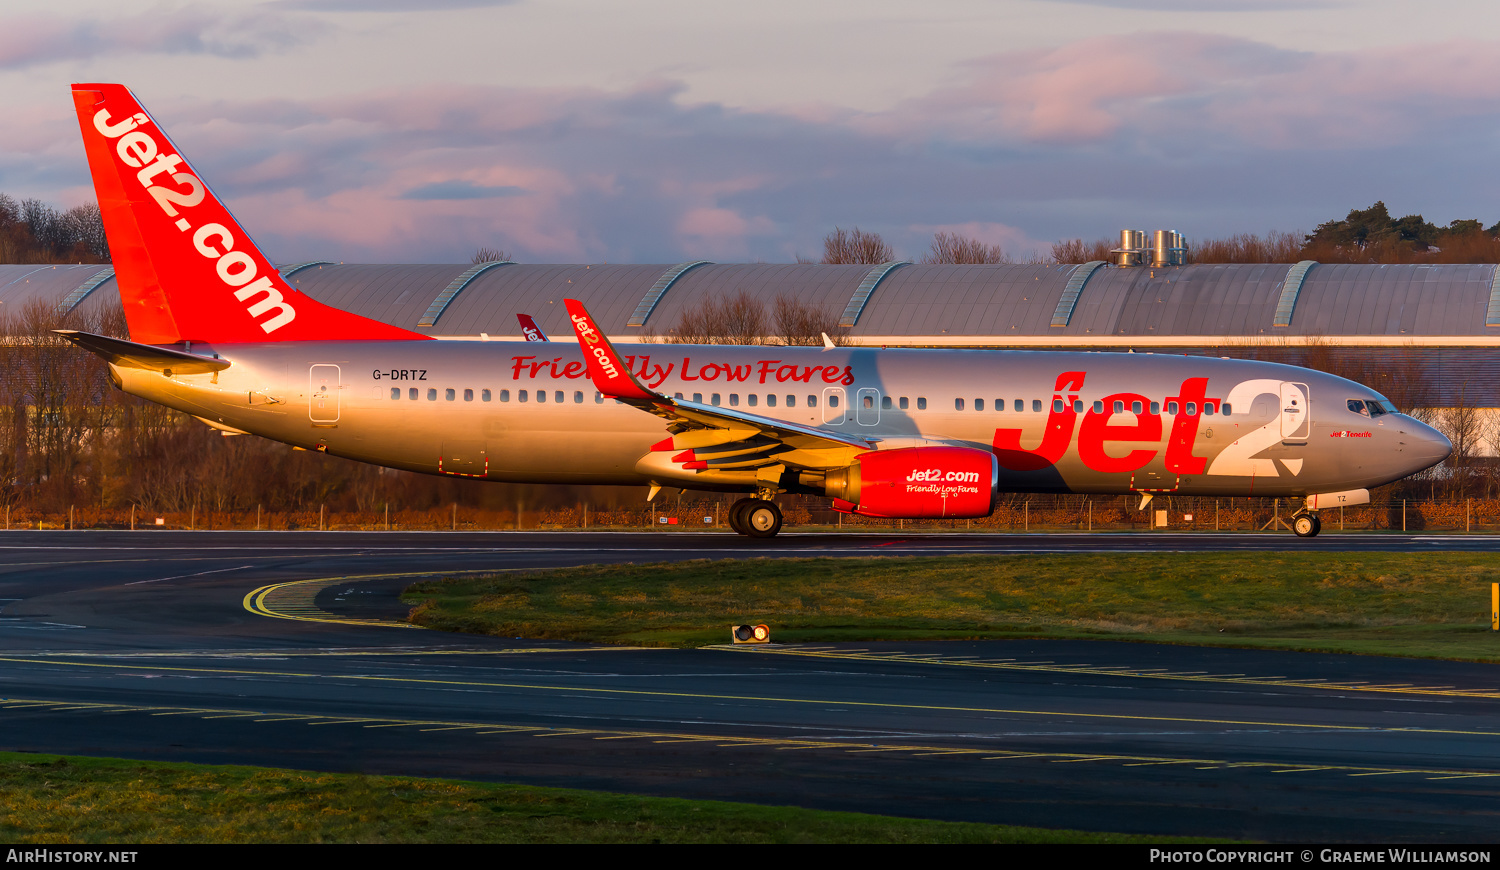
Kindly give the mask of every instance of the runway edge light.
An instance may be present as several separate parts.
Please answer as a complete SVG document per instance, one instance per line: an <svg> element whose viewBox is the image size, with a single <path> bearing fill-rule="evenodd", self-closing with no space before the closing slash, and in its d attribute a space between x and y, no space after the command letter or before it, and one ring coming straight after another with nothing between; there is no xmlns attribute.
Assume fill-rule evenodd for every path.
<svg viewBox="0 0 1500 870"><path fill-rule="evenodd" d="M759 644L768 643L770 638L769 625L761 624L753 626L746 624L746 625L731 626L732 640L734 644Z"/></svg>

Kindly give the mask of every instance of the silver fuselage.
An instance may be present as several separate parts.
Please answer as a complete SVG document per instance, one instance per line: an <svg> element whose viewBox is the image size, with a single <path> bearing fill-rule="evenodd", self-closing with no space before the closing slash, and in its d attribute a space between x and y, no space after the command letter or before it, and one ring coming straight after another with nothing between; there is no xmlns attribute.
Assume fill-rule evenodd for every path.
<svg viewBox="0 0 1500 870"><path fill-rule="evenodd" d="M1369 387L1311 370L1262 362L1168 355L1021 351L651 345L619 346L642 384L664 393L766 417L879 440L879 449L928 443L959 444L996 452L1001 457L1000 488L1020 492L1126 493L1136 491L1213 495L1295 496L1374 487L1422 470L1446 458L1452 447L1439 432L1402 413L1371 417L1349 410L1349 400L1380 400ZM116 382L127 392L187 412L219 426L386 467L514 482L683 486L702 489L737 489L731 480L650 463L652 447L667 435L663 419L597 394L574 343L435 340L400 342L291 342L250 345L193 345L194 354L219 354L231 367L217 373L181 374L112 365Z"/></svg>

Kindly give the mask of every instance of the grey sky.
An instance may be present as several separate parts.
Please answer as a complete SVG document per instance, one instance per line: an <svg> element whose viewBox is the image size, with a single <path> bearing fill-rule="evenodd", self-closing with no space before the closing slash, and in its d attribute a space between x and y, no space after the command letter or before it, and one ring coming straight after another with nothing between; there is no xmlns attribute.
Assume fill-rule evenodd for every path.
<svg viewBox="0 0 1500 870"><path fill-rule="evenodd" d="M72 205L90 195L67 83L102 79L130 85L276 259L460 260L482 243L530 260L786 259L810 253L833 224L881 230L905 255L918 255L935 228L957 228L1018 250L1067 236L1100 237L1125 226L1177 228L1190 236L1301 228L1383 198L1396 212L1500 220L1497 183L1485 167L1500 135L1496 40L1500 6L1478 3L1328 2L1318 5L1249 0L1186 4L1170 0L866 2L707 4L675 0L409 3L404 0L278 0L266 3L10 2L0 14L0 80L10 118L0 129L0 191Z"/></svg>

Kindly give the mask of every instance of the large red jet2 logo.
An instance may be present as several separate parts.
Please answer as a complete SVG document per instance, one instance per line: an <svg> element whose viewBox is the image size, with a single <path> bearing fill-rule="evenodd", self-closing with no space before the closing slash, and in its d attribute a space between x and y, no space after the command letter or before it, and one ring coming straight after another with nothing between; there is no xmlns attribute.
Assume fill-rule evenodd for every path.
<svg viewBox="0 0 1500 870"><path fill-rule="evenodd" d="M1162 414L1131 414L1134 424L1111 424L1111 407L1118 401L1128 408L1136 401L1149 408L1149 400L1140 394L1118 393L1102 397L1103 412L1087 411L1080 427L1076 407L1087 372L1064 372L1056 379L1052 403L1041 442L1032 449L1021 447L1022 428L996 429L992 448L1001 467L1015 471L1035 471L1054 466L1063 458L1077 433L1078 456L1084 465L1091 470L1109 473L1129 473L1144 467L1156 457L1162 436ZM1177 403L1163 461L1167 471L1181 475L1203 473L1207 458L1192 454L1204 405L1221 401L1205 395L1208 379L1202 377L1183 380L1177 396L1167 397L1167 403ZM1112 455L1107 446L1118 451L1123 445L1150 449L1131 449L1122 456Z"/></svg>

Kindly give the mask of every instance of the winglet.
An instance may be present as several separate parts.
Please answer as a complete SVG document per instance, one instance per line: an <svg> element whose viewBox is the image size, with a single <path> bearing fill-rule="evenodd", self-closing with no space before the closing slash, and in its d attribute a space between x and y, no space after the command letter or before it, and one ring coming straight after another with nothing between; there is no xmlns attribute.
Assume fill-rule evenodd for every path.
<svg viewBox="0 0 1500 870"><path fill-rule="evenodd" d="M659 395L639 383L580 301L566 298L565 303L585 358L589 377L604 396L623 400L653 402L663 398Z"/></svg>
<svg viewBox="0 0 1500 870"><path fill-rule="evenodd" d="M530 315L518 313L517 317L526 340L532 342L548 342L549 338L546 335L538 326Z"/></svg>

